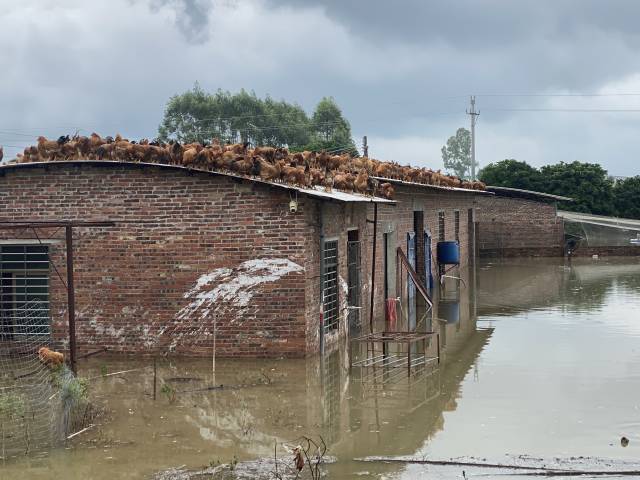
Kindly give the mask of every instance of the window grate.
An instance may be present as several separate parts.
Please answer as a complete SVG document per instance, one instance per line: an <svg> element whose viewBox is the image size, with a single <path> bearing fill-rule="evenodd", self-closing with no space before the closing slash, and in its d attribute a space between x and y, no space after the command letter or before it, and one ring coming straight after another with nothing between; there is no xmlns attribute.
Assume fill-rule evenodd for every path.
<svg viewBox="0 0 640 480"><path fill-rule="evenodd" d="M439 213L438 211L438 240L441 242L445 241L445 213L444 211L440 211Z"/></svg>
<svg viewBox="0 0 640 480"><path fill-rule="evenodd" d="M454 211L454 222L455 236L455 240L459 242L460 238L460 213L458 210Z"/></svg>
<svg viewBox="0 0 640 480"><path fill-rule="evenodd" d="M50 334L49 280L49 248L45 245L0 245L0 340L16 340L25 336Z"/></svg>
<svg viewBox="0 0 640 480"><path fill-rule="evenodd" d="M348 306L355 308L350 308L348 314L349 326L352 333L357 332L361 326L361 317L360 313L361 301L361 244L359 240L359 232L355 230L348 232L347 255L348 279Z"/></svg>
<svg viewBox="0 0 640 480"><path fill-rule="evenodd" d="M325 333L338 329L339 321L339 297L338 274L338 240L324 241L322 273L322 293L323 307L324 329Z"/></svg>

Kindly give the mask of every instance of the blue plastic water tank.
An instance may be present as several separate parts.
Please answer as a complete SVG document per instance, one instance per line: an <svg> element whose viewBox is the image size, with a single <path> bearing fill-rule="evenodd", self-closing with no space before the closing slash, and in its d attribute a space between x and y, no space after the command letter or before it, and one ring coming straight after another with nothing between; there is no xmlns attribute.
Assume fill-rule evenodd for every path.
<svg viewBox="0 0 640 480"><path fill-rule="evenodd" d="M445 241L443 242L438 242L437 247L437 259L440 264L451 264L458 265L460 262L460 252L459 245L457 241Z"/></svg>

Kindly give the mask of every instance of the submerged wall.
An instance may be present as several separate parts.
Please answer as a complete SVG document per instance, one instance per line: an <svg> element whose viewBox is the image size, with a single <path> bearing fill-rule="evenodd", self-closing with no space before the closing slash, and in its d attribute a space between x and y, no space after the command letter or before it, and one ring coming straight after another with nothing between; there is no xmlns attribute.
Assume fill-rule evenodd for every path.
<svg viewBox="0 0 640 480"><path fill-rule="evenodd" d="M0 179L0 209L3 219L75 220L106 219L116 222L115 227L74 229L77 333L80 352L105 346L111 351L131 353L171 352L211 356L215 326L217 354L221 356L300 356L305 354L305 244L308 234L305 211L307 200L301 197L297 214L289 213L287 192L246 182L237 182L225 177L158 167L115 165L52 164L2 169ZM52 268L50 313L54 337L67 341L66 289ZM51 237L51 260L65 279L64 231L53 229L39 232L41 238ZM35 239L33 232L0 231L3 239Z"/></svg>
<svg viewBox="0 0 640 480"><path fill-rule="evenodd" d="M347 285L349 278L347 251L349 230L357 230L360 243L360 324L368 331L372 287L374 291L374 322L384 328L385 273L388 296L396 296L396 247L407 250L407 234L414 231L414 212L424 214L424 228L432 233L432 272L436 278L436 246L442 226L445 240L460 240L462 267L467 264L472 253L474 193L397 186L396 205L381 204L378 208L378 220L375 286L371 284L374 204L322 201L299 195L297 213L289 212L290 193L281 189L219 175L158 166L115 163L92 164L74 163L29 164L0 168L0 209L3 220L112 220L116 226L74 229L77 340L80 353L105 347L112 352L152 354L170 352L181 354L211 356L215 331L217 356L236 357L304 356L320 349L321 263L321 238L338 240L339 327L324 336L324 345L330 348L348 339ZM65 345L68 339L66 289L60 277L65 278L64 230L40 229L37 234L48 244L53 267L49 273L52 335ZM38 242L32 231L0 231L0 240L11 243Z"/></svg>

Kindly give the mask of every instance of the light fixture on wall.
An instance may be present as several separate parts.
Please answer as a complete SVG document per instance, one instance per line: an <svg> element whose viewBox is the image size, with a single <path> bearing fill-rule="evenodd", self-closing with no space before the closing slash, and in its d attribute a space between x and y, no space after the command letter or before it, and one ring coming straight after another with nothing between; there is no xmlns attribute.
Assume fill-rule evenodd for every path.
<svg viewBox="0 0 640 480"><path fill-rule="evenodd" d="M290 213L296 213L298 208L297 191L294 199L290 193L290 197L289 208Z"/></svg>

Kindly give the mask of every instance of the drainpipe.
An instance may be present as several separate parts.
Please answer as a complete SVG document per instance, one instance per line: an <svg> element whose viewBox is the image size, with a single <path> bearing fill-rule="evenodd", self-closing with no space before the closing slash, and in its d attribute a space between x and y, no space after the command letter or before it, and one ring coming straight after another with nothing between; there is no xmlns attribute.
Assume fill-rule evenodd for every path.
<svg viewBox="0 0 640 480"><path fill-rule="evenodd" d="M378 203L374 203L373 237L372 259L371 282L370 312L370 317L369 321L370 327L370 333L373 333L373 323L374 305L375 283L376 257L377 233Z"/></svg>
<svg viewBox="0 0 640 480"><path fill-rule="evenodd" d="M321 267L320 272L320 292L321 310L323 307L323 283L324 271L323 273L324 265L324 239L325 237L323 219L323 202L318 202L318 222L320 235L319 236L320 264ZM320 354L324 355L324 317L323 313L320 317L319 326Z"/></svg>

